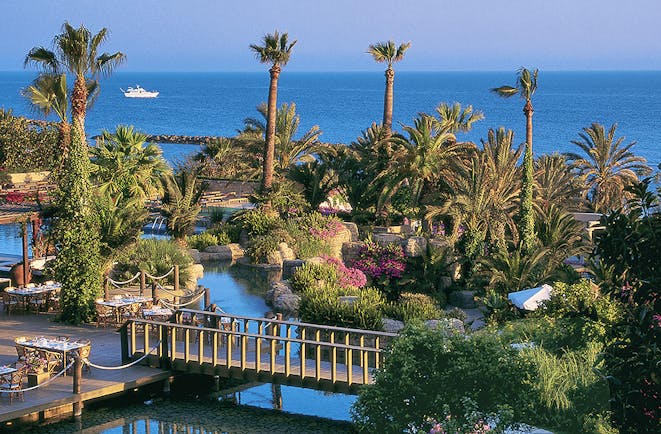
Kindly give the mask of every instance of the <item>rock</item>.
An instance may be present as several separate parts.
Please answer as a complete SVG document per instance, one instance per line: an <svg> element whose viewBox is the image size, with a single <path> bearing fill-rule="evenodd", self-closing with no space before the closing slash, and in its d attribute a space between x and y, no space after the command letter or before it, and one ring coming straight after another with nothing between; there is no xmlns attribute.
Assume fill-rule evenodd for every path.
<svg viewBox="0 0 661 434"><path fill-rule="evenodd" d="M393 243L400 244L402 239L399 235L386 233L373 233L373 240L377 243L383 246Z"/></svg>
<svg viewBox="0 0 661 434"><path fill-rule="evenodd" d="M199 263L201 260L200 256L200 252L196 249L188 249L188 252L192 258L194 262L195 263Z"/></svg>
<svg viewBox="0 0 661 434"><path fill-rule="evenodd" d="M453 282L456 282L461 279L461 264L457 262L453 262L455 263L450 264L449 268L450 272L450 277L452 278Z"/></svg>
<svg viewBox="0 0 661 434"><path fill-rule="evenodd" d="M308 258L305 263L316 264L318 265L323 264L327 262L322 258L320 257L311 257L313 258Z"/></svg>
<svg viewBox="0 0 661 434"><path fill-rule="evenodd" d="M270 304L272 304L274 300L284 294L292 294L292 290L290 285L287 281L278 280L280 281L275 281L271 283L270 287L267 291L265 295L265 301Z"/></svg>
<svg viewBox="0 0 661 434"><path fill-rule="evenodd" d="M402 246L406 257L421 257L426 253L427 249L427 242L426 238L417 236L413 236L406 239L402 241Z"/></svg>
<svg viewBox="0 0 661 434"><path fill-rule="evenodd" d="M272 304L275 311L281 312L292 313L297 311L300 303L300 296L296 294L290 294L282 294L275 298Z"/></svg>
<svg viewBox="0 0 661 434"><path fill-rule="evenodd" d="M475 300L475 291L462 290L460 291L454 291L449 294L448 302L452 305L461 308L471 309L477 307Z"/></svg>
<svg viewBox="0 0 661 434"><path fill-rule="evenodd" d="M298 268L305 264L305 260L296 259L291 260L287 260L283 261L283 279L289 279Z"/></svg>
<svg viewBox="0 0 661 434"><path fill-rule="evenodd" d="M346 227L342 226L342 227L335 236L328 240L328 243L330 247L330 256L340 259L342 258L342 247L345 242L350 242L352 238L352 233Z"/></svg>
<svg viewBox="0 0 661 434"><path fill-rule="evenodd" d="M271 265L277 265L281 267L283 262L282 256L279 250L278 250L271 252L267 255L266 260L266 264Z"/></svg>
<svg viewBox="0 0 661 434"><path fill-rule="evenodd" d="M437 238L433 238L428 241L429 245L431 248L437 250L446 249L450 247L450 243L445 239Z"/></svg>
<svg viewBox="0 0 661 434"><path fill-rule="evenodd" d="M360 249L365 245L363 242L347 242L342 245L342 259L345 264L352 264L359 256Z"/></svg>
<svg viewBox="0 0 661 434"><path fill-rule="evenodd" d="M245 256L245 250L242 248L240 244L236 243L232 243L227 245L227 247L231 250L232 254L232 260L236 260Z"/></svg>
<svg viewBox="0 0 661 434"><path fill-rule="evenodd" d="M429 320L425 321L425 327L432 329L446 329L450 331L456 330L461 333L465 332L464 324L461 320L454 318L445 318L438 320Z"/></svg>
<svg viewBox="0 0 661 434"><path fill-rule="evenodd" d="M353 222L342 222L342 223L347 230L351 233L351 240L349 241L357 241L361 238L358 234L358 225Z"/></svg>
<svg viewBox="0 0 661 434"><path fill-rule="evenodd" d="M388 232L388 228L383 226L374 226L372 229L373 234L381 234L386 233Z"/></svg>
<svg viewBox="0 0 661 434"><path fill-rule="evenodd" d="M402 232L402 226L396 225L398 226L388 226L387 228L387 232L390 233L397 234L401 234Z"/></svg>
<svg viewBox="0 0 661 434"><path fill-rule="evenodd" d="M186 270L189 276L187 281L185 281L183 285L185 289L194 290L197 286L198 279L202 279L204 276L204 267L200 264L191 264Z"/></svg>
<svg viewBox="0 0 661 434"><path fill-rule="evenodd" d="M279 245L278 250L281 256L283 262L288 260L292 260L296 259L296 255L292 249L288 246L286 242L281 242Z"/></svg>
<svg viewBox="0 0 661 434"><path fill-rule="evenodd" d="M231 249L226 245L218 245L214 246L210 246L204 249L204 253L210 253L210 260L225 261L231 261L233 258L233 253Z"/></svg>
<svg viewBox="0 0 661 434"><path fill-rule="evenodd" d="M438 286L440 290L444 290L452 286L453 283L451 278L448 276L441 276L439 279Z"/></svg>
<svg viewBox="0 0 661 434"><path fill-rule="evenodd" d="M396 320L388 318L382 318L382 321L383 331L391 333L399 333L404 327L404 323L401 321Z"/></svg>

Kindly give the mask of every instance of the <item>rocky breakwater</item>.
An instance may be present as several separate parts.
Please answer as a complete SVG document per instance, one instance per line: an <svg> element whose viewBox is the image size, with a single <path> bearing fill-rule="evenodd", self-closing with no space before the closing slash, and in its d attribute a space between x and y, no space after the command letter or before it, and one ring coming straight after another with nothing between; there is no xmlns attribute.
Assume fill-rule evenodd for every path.
<svg viewBox="0 0 661 434"><path fill-rule="evenodd" d="M208 136L197 136L175 135L147 135L147 141L152 142L162 143L185 144L199 144L197 145L207 144L214 140L220 139L222 137Z"/></svg>
<svg viewBox="0 0 661 434"><path fill-rule="evenodd" d="M301 298L298 294L294 294L290 285L287 281L276 281L271 283L269 290L266 292L265 299L266 303L273 307L274 312L288 314L295 314L298 310Z"/></svg>

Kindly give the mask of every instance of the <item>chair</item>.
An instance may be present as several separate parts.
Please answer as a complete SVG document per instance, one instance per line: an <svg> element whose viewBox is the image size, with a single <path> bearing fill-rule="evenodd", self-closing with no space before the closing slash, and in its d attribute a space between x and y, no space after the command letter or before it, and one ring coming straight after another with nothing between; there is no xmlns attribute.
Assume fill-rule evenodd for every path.
<svg viewBox="0 0 661 434"><path fill-rule="evenodd" d="M47 310L47 295L43 294L39 294L33 296L29 298L27 310L33 310L37 312Z"/></svg>
<svg viewBox="0 0 661 434"><path fill-rule="evenodd" d="M13 296L8 292L3 292L2 294L2 298L4 309L5 312L9 315L11 315L12 310L16 307L18 306L18 301L15 296Z"/></svg>
<svg viewBox="0 0 661 434"><path fill-rule="evenodd" d="M116 321L116 316L114 310L109 306L102 305L98 303L99 301L103 301L103 299L97 299L97 302L95 305L97 318L97 327L104 326L110 326L115 325Z"/></svg>
<svg viewBox="0 0 661 434"><path fill-rule="evenodd" d="M23 387L23 381L25 377L26 371L26 367L21 367L16 371L6 375L0 376L0 389L7 391L10 391L6 394L8 395L10 404L12 403L14 396L18 397L24 402Z"/></svg>

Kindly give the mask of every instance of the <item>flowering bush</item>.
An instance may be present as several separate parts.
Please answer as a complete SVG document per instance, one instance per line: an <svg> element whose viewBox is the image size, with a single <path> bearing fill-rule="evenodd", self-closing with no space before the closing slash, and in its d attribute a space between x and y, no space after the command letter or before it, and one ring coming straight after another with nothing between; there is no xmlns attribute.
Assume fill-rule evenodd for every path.
<svg viewBox="0 0 661 434"><path fill-rule="evenodd" d="M334 257L326 256L322 256L326 263L333 265L337 272L338 284L344 288L350 287L361 288L367 284L367 279L364 273L360 269L353 267L347 267L341 260Z"/></svg>
<svg viewBox="0 0 661 434"><path fill-rule="evenodd" d="M406 264L404 252L401 246L393 243L389 244L384 247L368 239L359 252L359 258L352 265L362 271L371 278L377 280L382 278L391 279L396 279L401 277L405 270Z"/></svg>
<svg viewBox="0 0 661 434"><path fill-rule="evenodd" d="M17 192L9 192L5 197L6 202L12 204L19 204L24 202L26 198L26 197L25 193Z"/></svg>
<svg viewBox="0 0 661 434"><path fill-rule="evenodd" d="M45 372L46 368L47 368L48 364L47 360L38 354L34 352L30 352L26 355L25 364L27 367L28 372L33 373L40 373Z"/></svg>
<svg viewBox="0 0 661 434"><path fill-rule="evenodd" d="M302 219L302 224L308 226L310 235L325 240L329 240L338 235L339 232L344 229L342 222L336 218L322 216L320 213L314 212L309 214Z"/></svg>

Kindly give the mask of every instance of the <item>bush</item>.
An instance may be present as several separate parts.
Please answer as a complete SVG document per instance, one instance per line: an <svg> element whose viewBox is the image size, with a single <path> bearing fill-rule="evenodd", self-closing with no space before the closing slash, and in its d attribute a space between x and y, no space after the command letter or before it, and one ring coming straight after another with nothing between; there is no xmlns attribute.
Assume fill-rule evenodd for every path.
<svg viewBox="0 0 661 434"><path fill-rule="evenodd" d="M210 232L203 232L199 234L186 237L187 243L190 248L199 250L203 250L207 247L220 244L218 238Z"/></svg>
<svg viewBox="0 0 661 434"><path fill-rule="evenodd" d="M217 237L220 245L224 245L232 243L238 243L240 240L240 236L242 228L240 224L234 223L226 223L212 229L206 232L209 232Z"/></svg>
<svg viewBox="0 0 661 434"><path fill-rule="evenodd" d="M302 236L296 239L295 250L299 259L306 259L326 255L330 255L332 252L329 243L324 240L311 236Z"/></svg>
<svg viewBox="0 0 661 434"><path fill-rule="evenodd" d="M299 317L301 321L343 327L373 330L381 330L382 309L385 303L383 296L379 291L373 288L353 289L348 290L335 285L327 285L322 287L308 290L303 294L299 307ZM339 298L343 296L356 296L354 301L344 301Z"/></svg>
<svg viewBox="0 0 661 434"><path fill-rule="evenodd" d="M183 286L189 278L187 267L194 262L186 250L183 249L173 241L169 240L141 239L137 244L134 249L124 253L118 260L114 268L113 272L119 279L127 279L132 277L141 270L155 276L160 276L165 274L175 265L179 265L180 269L179 278L179 283ZM172 273L165 279L165 283L173 284L174 273Z"/></svg>
<svg viewBox="0 0 661 434"><path fill-rule="evenodd" d="M439 319L444 317L444 315L433 298L427 295L418 293L410 293L406 292L401 294L399 300L387 304L384 314L389 317L400 321L409 322L415 320L419 320L423 321L431 319Z"/></svg>
<svg viewBox="0 0 661 434"><path fill-rule="evenodd" d="M261 235L252 239L246 251L247 254L253 263L265 263L270 254L278 250L279 244L283 241L278 237L271 234L267 235Z"/></svg>
<svg viewBox="0 0 661 434"><path fill-rule="evenodd" d="M383 291L390 301L398 298L400 289L395 281L403 275L406 268L406 261L402 247L398 244L392 243L384 247L373 241L367 240L364 246L360 249L358 258L353 262L352 266L362 271L365 275L369 277L374 285Z"/></svg>
<svg viewBox="0 0 661 434"><path fill-rule="evenodd" d="M514 421L527 421L534 410L532 397L526 380L533 371L531 364L514 349L496 335L488 333L476 333L467 337L463 335L428 329L420 324L412 324L405 328L398 339L394 340L386 355L383 368L376 371L375 383L361 388L359 397L352 409L352 418L361 432L402 432L411 426L415 426L430 418L442 421L448 413L460 419L464 413L466 398L470 399L482 413L498 413L502 427L509 425Z"/></svg>
<svg viewBox="0 0 661 434"><path fill-rule="evenodd" d="M282 220L276 215L268 214L258 209L253 209L240 214L236 217L240 222L243 228L247 231L248 235L252 237L265 235L277 228L282 226Z"/></svg>
<svg viewBox="0 0 661 434"><path fill-rule="evenodd" d="M292 288L296 291L301 292L305 292L313 289L319 286L321 281L326 285L336 285L338 282L337 271L335 267L330 264L320 264L306 263L295 271L291 279Z"/></svg>

